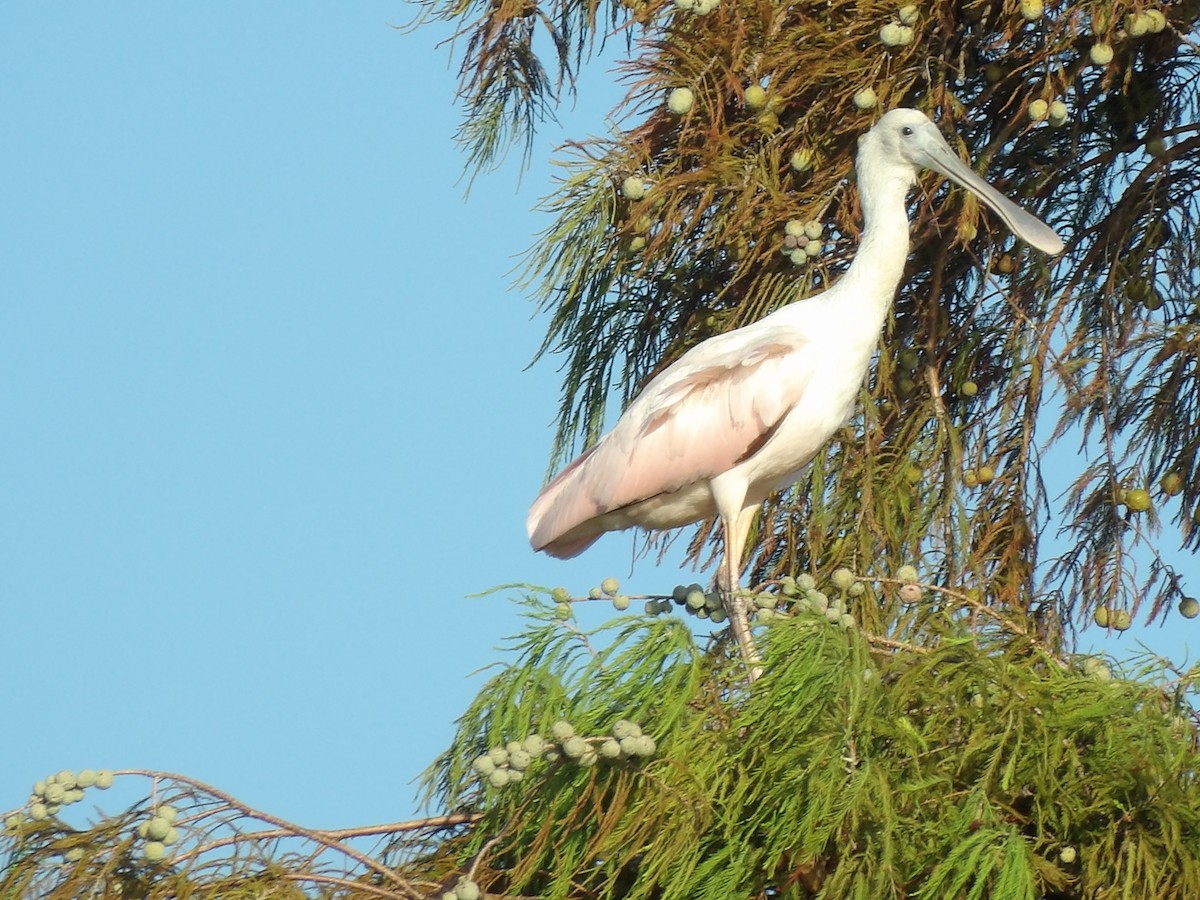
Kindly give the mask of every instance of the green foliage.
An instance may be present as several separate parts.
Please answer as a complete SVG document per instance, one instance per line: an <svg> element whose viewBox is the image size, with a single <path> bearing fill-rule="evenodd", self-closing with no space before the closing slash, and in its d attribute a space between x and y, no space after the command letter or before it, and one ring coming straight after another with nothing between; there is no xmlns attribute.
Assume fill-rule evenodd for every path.
<svg viewBox="0 0 1200 900"><path fill-rule="evenodd" d="M750 690L740 684L719 643L703 654L673 618L619 619L587 636L556 622L544 609L514 647L518 657L490 680L462 720L453 748L430 770L430 784L438 802L478 809L480 817L456 852L489 893L545 897L861 897L1188 897L1200 892L1200 792L1194 731L1163 683L1166 671L1150 663L1134 678L1105 679L1085 671L1083 659L1059 658L1034 641L996 623L982 628L949 609L927 619L928 648L898 647L861 630L832 628L816 611L776 620L760 634L767 672ZM564 716L583 734L605 733L620 716L635 719L658 741L656 757L644 763L544 764L514 789L488 789L470 772L470 760L487 746L540 731ZM1070 865L1059 857L1066 846L1077 854Z"/></svg>
<svg viewBox="0 0 1200 900"><path fill-rule="evenodd" d="M601 631L614 639L602 652L595 649L590 638L531 598L525 602L538 625L512 642L509 650L520 655L522 666L506 666L488 682L463 715L454 749L439 760L429 799L453 809L470 800L463 792L476 789L471 763L491 748L535 734L552 739L552 725L566 720L579 735L605 735L618 720L674 722L704 679L705 661L693 645L690 633L676 618L619 617ZM516 804L516 795L505 790L504 795ZM581 773L569 771L562 777L577 778Z"/></svg>
<svg viewBox="0 0 1200 900"><path fill-rule="evenodd" d="M467 110L458 133L458 141L468 154L468 168L487 169L500 164L512 143L523 143L527 160L537 125L552 116L564 93L573 93L574 82L582 61L604 41L603 27L613 27L626 18L620 7L613 6L606 21L598 18L603 6L593 0L583 3L562 0L542 6L532 0L457 0L448 3L418 0L421 10L409 28L440 20L452 22L457 29L453 42L463 41L459 96ZM548 68L535 48L535 42L551 51L552 62Z"/></svg>

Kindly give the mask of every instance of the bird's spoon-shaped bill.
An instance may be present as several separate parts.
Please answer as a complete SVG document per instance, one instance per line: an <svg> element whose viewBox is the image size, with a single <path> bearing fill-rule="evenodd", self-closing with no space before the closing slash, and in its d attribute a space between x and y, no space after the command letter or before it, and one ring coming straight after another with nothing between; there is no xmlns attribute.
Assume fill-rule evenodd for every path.
<svg viewBox="0 0 1200 900"><path fill-rule="evenodd" d="M1004 196L974 172L958 158L935 127L919 131L920 140L915 145L914 162L937 171L976 195L995 211L1015 235L1035 247L1049 254L1059 254L1064 248L1064 242L1054 230Z"/></svg>

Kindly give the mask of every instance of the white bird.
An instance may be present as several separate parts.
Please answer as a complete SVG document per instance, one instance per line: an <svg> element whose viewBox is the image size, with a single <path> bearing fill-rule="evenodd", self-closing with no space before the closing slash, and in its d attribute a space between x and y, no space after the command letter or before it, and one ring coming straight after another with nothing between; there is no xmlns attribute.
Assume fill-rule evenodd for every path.
<svg viewBox="0 0 1200 900"><path fill-rule="evenodd" d="M604 533L635 527L664 531L718 514L724 528L724 558L718 577L734 636L754 678L761 670L747 622L744 600L737 596L745 544L754 513L772 492L793 483L819 450L849 418L901 278L910 245L906 197L922 167L934 169L970 191L991 207L1015 234L1049 255L1061 252L1064 243L1052 229L1002 196L958 159L928 116L910 108L887 112L860 141L856 166L864 223L860 249L841 279L825 292L785 306L753 324L705 340L651 380L610 431L547 484L530 508L526 524L532 548L563 559L580 554Z"/></svg>

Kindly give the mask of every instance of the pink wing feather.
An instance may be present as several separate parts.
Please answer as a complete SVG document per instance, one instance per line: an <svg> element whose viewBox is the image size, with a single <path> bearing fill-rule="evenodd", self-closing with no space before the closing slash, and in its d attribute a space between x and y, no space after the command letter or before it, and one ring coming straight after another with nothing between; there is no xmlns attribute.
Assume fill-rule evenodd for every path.
<svg viewBox="0 0 1200 900"><path fill-rule="evenodd" d="M588 548L606 529L597 518L647 499L672 492L723 473L751 455L800 398L809 379L799 362L800 343L794 334L747 349L743 341L703 363L688 364L690 353L655 379L625 412L615 427L594 446L572 462L547 485L530 509L527 526L533 547L563 558L573 556Z"/></svg>

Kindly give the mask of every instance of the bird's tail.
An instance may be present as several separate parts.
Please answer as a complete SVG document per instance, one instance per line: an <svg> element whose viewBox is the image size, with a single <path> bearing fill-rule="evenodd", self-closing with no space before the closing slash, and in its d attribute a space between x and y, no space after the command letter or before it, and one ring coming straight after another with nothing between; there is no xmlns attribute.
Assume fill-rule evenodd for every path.
<svg viewBox="0 0 1200 900"><path fill-rule="evenodd" d="M594 543L605 531L595 522L595 517L600 511L579 485L584 469L584 464L591 454L590 450L575 459L544 487L531 506L527 516L527 531L531 545L534 549L558 558L571 558L580 554Z"/></svg>

